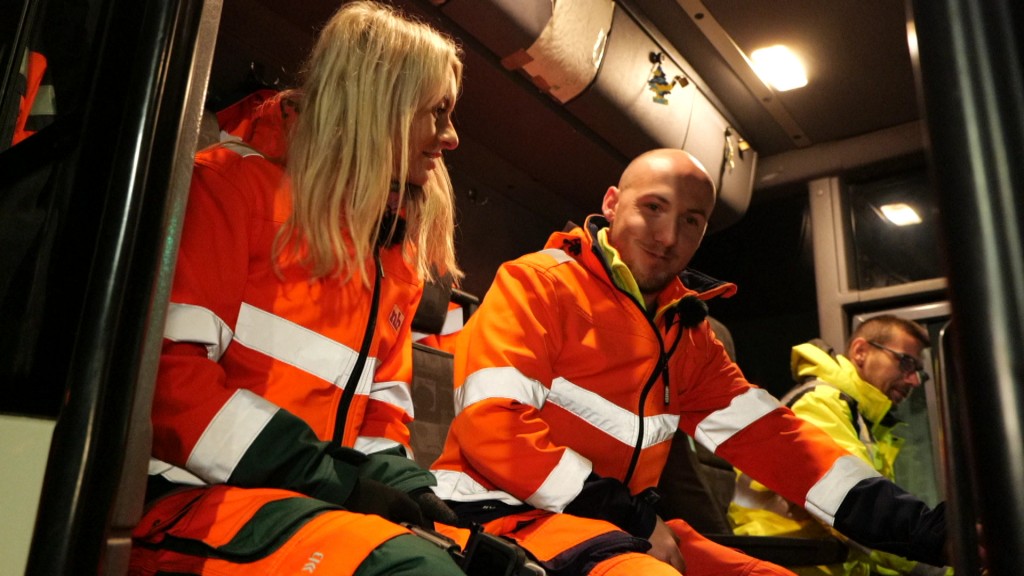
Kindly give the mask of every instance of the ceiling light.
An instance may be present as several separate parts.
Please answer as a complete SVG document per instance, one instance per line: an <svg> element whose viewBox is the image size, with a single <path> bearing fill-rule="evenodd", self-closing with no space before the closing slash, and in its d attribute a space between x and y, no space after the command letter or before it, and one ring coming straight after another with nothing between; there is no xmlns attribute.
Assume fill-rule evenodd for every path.
<svg viewBox="0 0 1024 576"><path fill-rule="evenodd" d="M805 86L807 82L806 72L799 58L787 47L783 45L775 45L770 47L758 49L751 53L751 59L755 70L759 77L778 91L786 91Z"/></svg>
<svg viewBox="0 0 1024 576"><path fill-rule="evenodd" d="M904 203L895 203L880 206L881 213L892 223L897 226L904 226L922 223L922 220L918 213L910 206Z"/></svg>

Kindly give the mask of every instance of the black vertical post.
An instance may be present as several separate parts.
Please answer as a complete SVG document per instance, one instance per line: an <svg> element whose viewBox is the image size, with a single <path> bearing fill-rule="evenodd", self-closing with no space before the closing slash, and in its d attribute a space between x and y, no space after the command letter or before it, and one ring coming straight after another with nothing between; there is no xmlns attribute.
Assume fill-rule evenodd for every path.
<svg viewBox="0 0 1024 576"><path fill-rule="evenodd" d="M71 346L68 365L51 368L65 383L63 401L53 434L25 575L113 574L128 559L104 557L107 535L118 494L127 445L137 441L128 437L133 407L148 411L149 405L135 403L143 375L153 376L163 316L180 226L173 220L183 214L185 188L172 189L173 176L183 161L190 171L198 124L184 126L187 106L203 0L164 0L144 2L105 0L99 8L100 51L89 82L80 122L74 134L75 156L61 161L57 172L69 175L59 185L68 187L67 231L59 239L62 262L78 259L86 272L77 277L66 273L52 277L75 285L83 294L80 308L44 327L66 334ZM123 506L141 510L142 490L135 488L136 501ZM42 350L37 356L46 360L48 350ZM57 346L42 339L40 346ZM146 482L143 474L136 486Z"/></svg>
<svg viewBox="0 0 1024 576"><path fill-rule="evenodd" d="M982 524L991 575L1003 576L1020 574L1024 548L1024 236L1024 63L1022 59L1023 9L1019 0L911 0L919 54L919 83L926 119L929 158L940 201L954 319L957 326L953 343L961 377L952 391L963 404L961 429L949 432L963 436L968 444L964 459L951 465L972 469L979 520ZM968 517L952 528L965 543L965 533L975 528Z"/></svg>

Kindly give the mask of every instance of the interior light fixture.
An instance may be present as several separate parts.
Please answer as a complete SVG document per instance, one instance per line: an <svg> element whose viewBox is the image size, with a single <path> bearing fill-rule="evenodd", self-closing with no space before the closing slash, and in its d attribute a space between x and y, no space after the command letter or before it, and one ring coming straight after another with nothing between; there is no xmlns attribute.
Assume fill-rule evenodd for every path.
<svg viewBox="0 0 1024 576"><path fill-rule="evenodd" d="M886 219L896 226L904 226L916 224L920 224L922 220L919 214L910 206L904 203L894 203L880 206L880 210Z"/></svg>
<svg viewBox="0 0 1024 576"><path fill-rule="evenodd" d="M755 71L762 80L770 85L777 91L786 91L805 86L808 82L805 69L799 58L787 47L783 45L776 45L755 50L751 54L751 60Z"/></svg>

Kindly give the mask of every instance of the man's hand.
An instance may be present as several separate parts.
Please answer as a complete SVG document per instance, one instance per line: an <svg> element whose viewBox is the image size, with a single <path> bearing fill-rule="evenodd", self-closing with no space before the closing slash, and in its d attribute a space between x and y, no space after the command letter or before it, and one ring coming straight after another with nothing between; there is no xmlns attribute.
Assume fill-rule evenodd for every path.
<svg viewBox="0 0 1024 576"><path fill-rule="evenodd" d="M654 530L648 539L652 546L647 553L652 556L670 565L682 574L685 574L686 568L685 561L679 549L679 536L659 517L657 517Z"/></svg>

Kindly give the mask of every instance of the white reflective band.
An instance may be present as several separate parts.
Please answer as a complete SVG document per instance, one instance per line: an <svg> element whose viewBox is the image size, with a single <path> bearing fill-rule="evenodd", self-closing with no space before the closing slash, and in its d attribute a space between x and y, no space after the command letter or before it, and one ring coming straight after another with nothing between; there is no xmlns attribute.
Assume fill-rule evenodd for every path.
<svg viewBox="0 0 1024 576"><path fill-rule="evenodd" d="M830 526L834 525L836 512L851 489L863 480L882 476L865 462L853 455L845 455L835 461L831 469L809 490L806 498L805 509L814 516Z"/></svg>
<svg viewBox="0 0 1024 576"><path fill-rule="evenodd" d="M697 425L695 437L696 440L713 452L722 444L738 432L765 415L780 407L779 402L766 391L759 388L751 388L745 392L733 398L728 407L710 414Z"/></svg>
<svg viewBox="0 0 1024 576"><path fill-rule="evenodd" d="M555 259L559 264L575 260L571 256L564 252L563 250L554 248L548 248L543 250L539 251L539 253L548 255Z"/></svg>
<svg viewBox="0 0 1024 576"><path fill-rule="evenodd" d="M636 445L639 431L639 416L630 410L621 407L594 392L581 387L563 378L554 379L548 401L563 408L626 445L631 447ZM679 422L679 415L664 414L644 418L644 437L642 443L644 449L673 438Z"/></svg>
<svg viewBox="0 0 1024 576"><path fill-rule="evenodd" d="M221 357L233 338L233 334L228 325L209 309L194 305L171 302L169 306L164 331L164 337L175 342L191 342L203 345L207 348L207 355L211 360L218 361Z"/></svg>
<svg viewBox="0 0 1024 576"><path fill-rule="evenodd" d="M186 467L211 484L226 482L245 453L279 408L267 400L245 389L238 389L221 408L205 430L189 456Z"/></svg>
<svg viewBox="0 0 1024 576"><path fill-rule="evenodd" d="M289 364L340 387L344 386L358 359L358 352L330 338L244 302L240 308L235 337L238 342L282 362ZM376 365L376 358L369 357L364 366L355 393L364 395L368 393Z"/></svg>
<svg viewBox="0 0 1024 576"><path fill-rule="evenodd" d="M489 490L465 473L455 471L431 469L438 481L438 485L432 489L437 496L443 499L452 500L460 502L469 502L489 500L497 500L513 506L524 504L523 502L505 492L496 490Z"/></svg>
<svg viewBox="0 0 1024 576"><path fill-rule="evenodd" d="M509 367L493 367L479 370L470 375L461 387L456 388L454 392L455 414L459 414L463 409L479 401L494 398L502 398L514 400L533 407L539 410L543 405L548 394L548 390L541 384L535 380L528 378L516 369Z"/></svg>
<svg viewBox="0 0 1024 576"><path fill-rule="evenodd" d="M378 437L359 436L355 442L353 448L366 454L378 452L400 446L398 442L388 438Z"/></svg>
<svg viewBox="0 0 1024 576"><path fill-rule="evenodd" d="M410 386L405 383L398 381L394 381L374 383L371 380L370 399L385 403L394 406L408 414L410 417L414 417L414 406L411 394Z"/></svg>
<svg viewBox="0 0 1024 576"><path fill-rule="evenodd" d="M56 98L54 86L49 84L42 84L37 88L37 92L31 109L30 114L34 116L56 116L56 108L55 106Z"/></svg>
<svg viewBox="0 0 1024 576"><path fill-rule="evenodd" d="M229 134L224 131L221 131L221 140L223 147L228 149L238 154L243 157L254 156L264 157L261 153L254 148L245 143L241 138Z"/></svg>
<svg viewBox="0 0 1024 576"><path fill-rule="evenodd" d="M463 318L464 319L462 307L451 309L449 309L445 317L444 323L439 333L441 335L450 335L455 333L461 331L464 326Z"/></svg>
<svg viewBox="0 0 1024 576"><path fill-rule="evenodd" d="M158 459L151 457L149 461L148 470L148 475L159 475L174 483L186 485L198 486L208 485L202 479L182 468L174 466Z"/></svg>
<svg viewBox="0 0 1024 576"><path fill-rule="evenodd" d="M586 479L592 471L592 462L581 455L570 449L566 448L564 454L556 467L552 470L539 489L527 499L527 503L537 508L555 512L560 512L579 495Z"/></svg>

